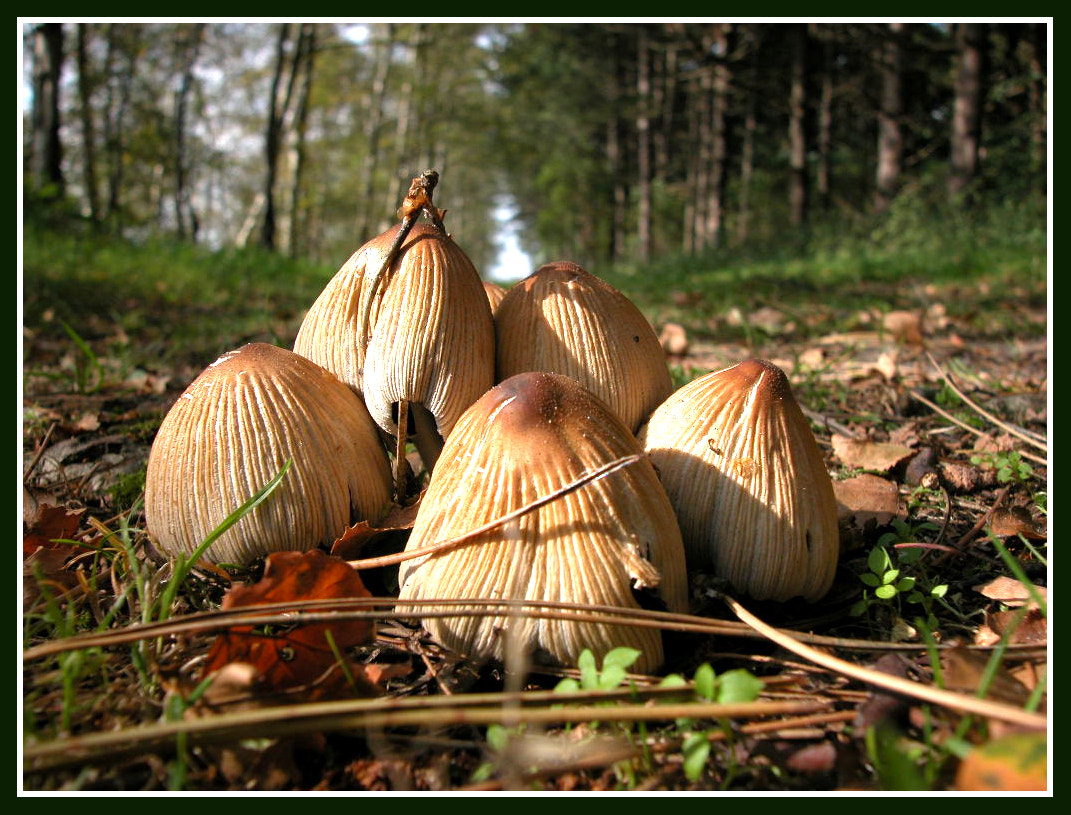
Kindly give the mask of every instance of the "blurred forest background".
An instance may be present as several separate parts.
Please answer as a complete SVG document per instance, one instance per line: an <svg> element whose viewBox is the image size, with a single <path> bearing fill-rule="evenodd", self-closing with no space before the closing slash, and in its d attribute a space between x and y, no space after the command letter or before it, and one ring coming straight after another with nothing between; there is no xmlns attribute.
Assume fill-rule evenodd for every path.
<svg viewBox="0 0 1071 815"><path fill-rule="evenodd" d="M504 233L512 229L534 265L563 257L594 267L790 246L798 249L855 235L897 240L910 228L953 213L1018 210L1044 228L1047 167L1047 25L1043 23L438 23L24 23L23 156L26 224L63 216L101 234L139 241L164 237L216 249L257 245L282 255L336 268L362 243L390 225L410 178L429 167L443 177L435 200L450 211L448 227L485 275L495 266Z"/></svg>

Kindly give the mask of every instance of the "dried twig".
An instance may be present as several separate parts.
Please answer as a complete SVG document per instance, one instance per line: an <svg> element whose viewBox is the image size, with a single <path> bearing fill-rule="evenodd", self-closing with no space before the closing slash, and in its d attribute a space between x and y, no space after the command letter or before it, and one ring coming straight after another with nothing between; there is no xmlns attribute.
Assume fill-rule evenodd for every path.
<svg viewBox="0 0 1071 815"><path fill-rule="evenodd" d="M926 405L940 415L958 426L979 437L985 437L986 434L978 430L963 422L914 390L908 390L909 395L918 401ZM1037 463L1048 466L1048 460L1025 451L1020 451L1021 456Z"/></svg>
<svg viewBox="0 0 1071 815"><path fill-rule="evenodd" d="M945 382L961 400L983 417L1004 430L1047 454L1048 450L1047 443L1036 434L1031 433L1001 420L981 407L960 390L953 381L951 377L935 360L927 350L926 355Z"/></svg>
<svg viewBox="0 0 1071 815"><path fill-rule="evenodd" d="M1032 729L1046 729L1048 722L1047 717L999 702L944 690L856 665L804 644L791 636L768 625L752 614L739 603L723 594L722 598L738 618L777 644L798 655L855 679L927 702L958 710L1008 722Z"/></svg>
<svg viewBox="0 0 1071 815"><path fill-rule="evenodd" d="M441 552L472 541L480 535L486 533L575 491L586 485L643 459L643 454L633 454L610 462L594 470L584 474L568 484L552 492L460 536L419 548L395 554L360 560L348 561L349 565L357 570L361 570L396 564L413 559Z"/></svg>

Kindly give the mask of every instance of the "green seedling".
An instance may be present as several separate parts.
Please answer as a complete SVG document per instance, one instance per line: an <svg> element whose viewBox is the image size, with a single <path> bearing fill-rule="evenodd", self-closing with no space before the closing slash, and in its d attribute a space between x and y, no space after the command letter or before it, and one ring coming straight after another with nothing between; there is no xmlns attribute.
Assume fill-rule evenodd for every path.
<svg viewBox="0 0 1071 815"><path fill-rule="evenodd" d="M973 464L995 470L997 479L1002 484L1016 483L1025 484L1034 474L1033 468L1024 460L1018 451L981 454L972 455L970 460Z"/></svg>

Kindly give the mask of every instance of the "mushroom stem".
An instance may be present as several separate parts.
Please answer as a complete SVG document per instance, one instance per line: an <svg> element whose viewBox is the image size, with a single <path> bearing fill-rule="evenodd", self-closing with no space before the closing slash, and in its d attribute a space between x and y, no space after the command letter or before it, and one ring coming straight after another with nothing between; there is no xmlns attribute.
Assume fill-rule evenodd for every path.
<svg viewBox="0 0 1071 815"><path fill-rule="evenodd" d="M425 470L430 473L433 469L441 453L443 445L443 438L439 433L433 415L420 403L412 403L411 408L415 430L413 440L420 454Z"/></svg>
<svg viewBox="0 0 1071 815"><path fill-rule="evenodd" d="M395 456L395 470L394 474L396 503L401 504L405 494L407 461L406 454L408 419L408 400L403 399L398 402L398 411Z"/></svg>

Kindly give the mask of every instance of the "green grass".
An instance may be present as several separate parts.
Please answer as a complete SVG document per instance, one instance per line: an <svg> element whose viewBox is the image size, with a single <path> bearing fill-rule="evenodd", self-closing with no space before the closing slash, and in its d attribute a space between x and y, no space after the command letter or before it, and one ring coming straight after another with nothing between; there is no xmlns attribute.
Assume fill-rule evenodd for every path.
<svg viewBox="0 0 1071 815"><path fill-rule="evenodd" d="M130 366L156 369L161 365L185 363L200 368L237 344L256 340L288 345L302 317L335 269L297 261L256 248L216 250L161 239L139 244L27 222L23 233L24 325L46 337L69 342L63 324L94 345L98 354L128 355ZM137 344L121 342L122 335L137 336Z"/></svg>
<svg viewBox="0 0 1071 815"><path fill-rule="evenodd" d="M668 257L644 265L623 264L596 272L631 297L655 323L671 320L682 323L694 336L743 341L753 344L764 336L759 327L727 325L724 316L735 306L746 315L764 305L780 309L802 335L853 329L861 309L882 313L898 309L923 310L935 303L943 304L949 314L969 326L974 336L1045 335L1045 320L1024 316L1024 308L1044 313L1047 277L1045 200L1005 201L968 213L953 211L919 193L902 196L883 217L852 222L829 219L813 227L808 240L725 248L694 257ZM693 302L681 307L673 299L690 295Z"/></svg>

